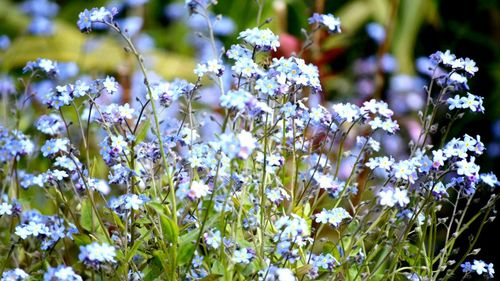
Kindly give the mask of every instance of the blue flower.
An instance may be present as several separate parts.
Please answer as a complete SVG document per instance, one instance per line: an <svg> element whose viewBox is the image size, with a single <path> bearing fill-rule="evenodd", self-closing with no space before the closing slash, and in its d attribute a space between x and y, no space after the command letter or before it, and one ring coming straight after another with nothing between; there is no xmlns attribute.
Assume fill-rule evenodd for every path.
<svg viewBox="0 0 500 281"><path fill-rule="evenodd" d="M56 16L59 10L59 6L55 3L47 0L27 0L22 4L21 8L23 12L32 16L38 16L50 18Z"/></svg>
<svg viewBox="0 0 500 281"><path fill-rule="evenodd" d="M54 155L59 153L60 152L69 152L69 140L66 138L60 138L56 139L53 139L47 140L45 144L41 147L41 151L44 157L46 157Z"/></svg>
<svg viewBox="0 0 500 281"><path fill-rule="evenodd" d="M53 114L49 114L51 115L43 115L36 121L35 125L39 131L40 131L45 134L52 135L57 135L62 133L65 128L63 121L59 115Z"/></svg>
<svg viewBox="0 0 500 281"><path fill-rule="evenodd" d="M92 8L90 11L86 9L82 12L80 12L78 22L77 20L77 25L81 32L91 32L94 23L107 23L111 24L113 21L113 16L118 12L115 10L109 10L106 8L102 7L100 8Z"/></svg>
<svg viewBox="0 0 500 281"><path fill-rule="evenodd" d="M25 135L21 132L16 130L10 131L6 129L0 125L0 162L4 163L12 160L17 159L22 156L26 156L32 153L34 149L34 145L32 141Z"/></svg>
<svg viewBox="0 0 500 281"><path fill-rule="evenodd" d="M83 32L86 32L91 31L92 23L91 16L91 12L88 10L86 9L82 12L80 12L78 22L77 20L77 24L78 28Z"/></svg>
<svg viewBox="0 0 500 281"><path fill-rule="evenodd" d="M268 77L264 77L259 79L256 81L255 89L260 91L262 93L268 95L273 96L279 91L280 87L280 86L274 78Z"/></svg>
<svg viewBox="0 0 500 281"><path fill-rule="evenodd" d="M250 58L244 57L240 57L231 68L236 75L238 76L240 75L245 78L254 77L263 74L263 70Z"/></svg>
<svg viewBox="0 0 500 281"><path fill-rule="evenodd" d="M126 214L130 214L129 210L138 210L146 203L151 200L145 195L139 194L141 195L133 194L124 194L117 198L113 198L109 200L108 204L109 208L113 209L117 214L121 216L125 216Z"/></svg>
<svg viewBox="0 0 500 281"><path fill-rule="evenodd" d="M242 89L238 89L240 90L231 90L227 92L220 96L220 103L221 107L227 108L230 109L236 109L241 112L245 110L247 106L254 97L248 92Z"/></svg>
<svg viewBox="0 0 500 281"><path fill-rule="evenodd" d="M285 189L281 188L274 188L272 189L267 189L266 192L266 198L272 202L273 203L277 205L284 201L285 199L289 199L290 197Z"/></svg>
<svg viewBox="0 0 500 281"><path fill-rule="evenodd" d="M193 257L193 261L192 264L194 268L197 268L202 266L203 265L203 261L204 257L197 254L196 254L194 258Z"/></svg>
<svg viewBox="0 0 500 281"><path fill-rule="evenodd" d="M222 242L221 234L219 230L214 230L216 231L211 231L204 233L203 237L204 237L205 242L207 245L208 246L213 249L218 249L220 246Z"/></svg>
<svg viewBox="0 0 500 281"><path fill-rule="evenodd" d="M234 44L236 45L232 45L228 51L226 53L227 57L231 59L238 60L244 58L251 59L252 55L252 52L248 49L238 44Z"/></svg>
<svg viewBox="0 0 500 281"><path fill-rule="evenodd" d="M487 263L481 260L473 260L472 264L468 261L462 264L461 265L462 271L467 274L474 272L479 275L484 275L490 278L493 278L495 272L493 266L495 266L491 263L487 264Z"/></svg>
<svg viewBox="0 0 500 281"><path fill-rule="evenodd" d="M465 57L464 64L464 69L468 74L472 76L478 71L478 67L476 67L476 63L472 59L466 58Z"/></svg>
<svg viewBox="0 0 500 281"><path fill-rule="evenodd" d="M368 24L367 23L366 30L367 32L370 37L371 38L376 42L381 45L384 41L386 36L386 31L384 27L380 24L376 22L372 22Z"/></svg>
<svg viewBox="0 0 500 281"><path fill-rule="evenodd" d="M7 35L0 35L0 50L6 50L10 45L11 44L10 39Z"/></svg>
<svg viewBox="0 0 500 281"><path fill-rule="evenodd" d="M341 103L337 103L339 104L334 104L332 107L333 111L342 119L342 121L348 122L352 122L359 118L360 118L361 114L360 108L357 106L353 104L347 103L345 104Z"/></svg>
<svg viewBox="0 0 500 281"><path fill-rule="evenodd" d="M279 230L274 237L274 242L283 241L293 241L295 245L301 246L305 244L308 237L310 233L310 229L309 225L306 220L297 215L293 214L290 216L283 216L279 218L275 223L275 227Z"/></svg>
<svg viewBox="0 0 500 281"><path fill-rule="evenodd" d="M311 254L312 256L311 260L314 267L321 268L325 270L332 271L335 265L338 265L339 263L332 254L321 254L317 255Z"/></svg>

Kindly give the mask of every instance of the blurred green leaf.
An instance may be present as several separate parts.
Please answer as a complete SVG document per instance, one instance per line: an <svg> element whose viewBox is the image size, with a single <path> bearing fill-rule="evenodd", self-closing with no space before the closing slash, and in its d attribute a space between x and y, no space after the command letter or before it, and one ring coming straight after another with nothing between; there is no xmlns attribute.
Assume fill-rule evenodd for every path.
<svg viewBox="0 0 500 281"><path fill-rule="evenodd" d="M424 19L429 10L432 6L430 4L431 0L401 0L399 10L399 22L397 23L392 45L392 52L398 61L399 63L399 68L401 73L410 74L414 74L414 49L417 37Z"/></svg>
<svg viewBox="0 0 500 281"><path fill-rule="evenodd" d="M369 1L365 0L359 0L355 1L350 1L336 12L336 16L341 19L343 32L337 35L331 36L324 42L322 47L326 49L345 47L351 44L349 37L354 35L359 29L363 27L366 22L374 17L381 21L385 22L387 19L389 8L388 1L386 0Z"/></svg>
<svg viewBox="0 0 500 281"><path fill-rule="evenodd" d="M9 71L13 69L22 68L27 62L41 58L47 58L58 61L75 61L84 72L92 72L116 73L118 69L123 67L129 60L125 59L130 55L124 52L124 42L107 38L96 41L92 51L87 53L85 44L87 40L97 38L92 34L87 35L81 33L75 24L71 25L63 21L55 20L55 35L47 37L41 37L26 35L16 37L9 48L0 56L2 63L1 67L3 71ZM195 64L192 58L169 53L159 50L155 50L143 55L150 69L154 71L166 79L171 79L178 77L189 79L194 79L193 71ZM28 24L28 18L20 13L11 5L7 3L0 5L0 14L3 14L4 24L15 26L21 34Z"/></svg>

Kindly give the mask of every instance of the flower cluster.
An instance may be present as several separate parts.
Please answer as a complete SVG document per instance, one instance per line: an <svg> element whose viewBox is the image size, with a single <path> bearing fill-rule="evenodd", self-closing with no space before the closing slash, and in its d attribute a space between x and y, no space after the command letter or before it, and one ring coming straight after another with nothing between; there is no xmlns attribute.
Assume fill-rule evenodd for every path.
<svg viewBox="0 0 500 281"><path fill-rule="evenodd" d="M487 263L481 260L473 260L473 262L468 262L468 261L462 264L461 265L462 271L467 274L474 273L478 275L483 275L488 278L493 278L495 272L492 263Z"/></svg>
<svg viewBox="0 0 500 281"><path fill-rule="evenodd" d="M34 144L29 138L21 132L17 130L10 131L2 126L0 124L0 162L4 163L9 162L16 159L17 161L20 157L29 155L34 152Z"/></svg>
<svg viewBox="0 0 500 281"><path fill-rule="evenodd" d="M104 7L99 8L94 8L90 10L90 11L86 9L79 14L79 18L77 22L77 25L81 32L90 32L94 28L97 23L103 23L112 24L114 15L118 12L115 10L109 10Z"/></svg>
<svg viewBox="0 0 500 281"><path fill-rule="evenodd" d="M2 274L2 281L4 280L6 281L10 280L15 281L23 281L28 280L30 276L23 270L19 268L16 268L11 270L5 271Z"/></svg>
<svg viewBox="0 0 500 281"><path fill-rule="evenodd" d="M74 225L65 226L66 222L61 218L57 216L46 216L42 215L36 211L27 211L22 214L22 218L20 224L15 227L15 234L24 240L32 237L41 242L40 249L45 250L49 249L52 247L62 239L66 238L73 239L73 234L78 233L78 231Z"/></svg>
<svg viewBox="0 0 500 281"><path fill-rule="evenodd" d="M427 62L432 69L430 88L426 89L430 100L414 107L423 109L418 120L407 120L392 105L369 97L332 103L322 101L323 83L319 67L294 54L282 58L280 37L264 26L246 29L237 36L239 42L231 46L215 40L215 35L228 34L216 28L223 20L207 10L215 0L186 0L191 28L197 30L196 44L210 47L198 51L194 77L169 80L150 70L155 58L140 54L142 19L117 18L148 1L126 0L116 8L88 8L79 14L77 26L83 33L102 28L117 32L126 45L125 50L139 66L129 64L114 77L107 73L92 72L93 78L68 70L64 63L42 58L27 63L23 70L22 86L31 87L19 92L12 76L0 77L0 93L21 112L17 99L35 97L36 117L31 111L23 117L32 123L16 120L0 127L0 150L2 193L0 204L0 232L17 241L6 255L2 280L44 279L49 280L126 279L211 280L215 278L241 280L332 280L336 279L433 280L452 275L461 267L451 260L465 260L454 247L455 240L476 220L486 223L497 199L496 194L468 221L471 204L480 204L477 190L495 193L499 183L495 174L482 171L478 159L486 151L480 136L449 137L450 127L467 111L484 112L483 98L470 93L467 82L478 70L471 58L460 59L448 51L434 53ZM330 14L315 14L308 20L313 27L307 36L300 54L307 52L313 33L324 27L331 33L341 32L340 19ZM463 273L494 277L493 264L476 260L461 264ZM379 63L373 58L358 62L356 70L363 79L376 79ZM385 73L397 73L397 64L390 55L384 55L379 62ZM385 39L385 31L373 25L369 33L380 45ZM404 146L407 122L418 128L409 132L410 146ZM441 110L448 110L448 124L437 123ZM41 1L49 18L54 9L48 1ZM452 206L453 213L445 218L439 210ZM440 146L435 138L437 131L444 132ZM399 139L391 148L386 139ZM401 78L388 87L409 81ZM34 15L36 6L26 10ZM394 153L394 146L404 152Z"/></svg>
<svg viewBox="0 0 500 281"><path fill-rule="evenodd" d="M82 262L87 266L93 268L97 270L107 264L111 264L116 262L115 258L116 256L116 251L114 247L108 244L104 243L100 244L100 243L95 242L84 246L80 246L80 253L78 259Z"/></svg>
<svg viewBox="0 0 500 281"><path fill-rule="evenodd" d="M58 74L59 70L58 69L58 63L54 61L44 58L40 58L35 61L29 61L23 69L23 73L33 72L40 71L45 74L50 76L54 76Z"/></svg>
<svg viewBox="0 0 500 281"><path fill-rule="evenodd" d="M48 0L27 0L22 3L21 8L23 12L32 17L32 19L28 27L28 32L34 35L45 36L51 36L54 32L54 25L51 19L56 16L59 11L59 6L55 3Z"/></svg>
<svg viewBox="0 0 500 281"><path fill-rule="evenodd" d="M79 281L84 280L79 275L75 273L72 267L64 266L65 265L60 265L56 267L49 267L47 271L44 275L44 280L59 281Z"/></svg>
<svg viewBox="0 0 500 281"><path fill-rule="evenodd" d="M336 33L340 33L341 31L341 23L340 19L336 17L331 14L322 14L314 13L313 16L308 19L309 23L312 24L317 24L325 27L329 32Z"/></svg>
<svg viewBox="0 0 500 281"><path fill-rule="evenodd" d="M128 211L134 210L138 210L146 203L151 200L144 195L129 194L125 194L120 196L121 197L111 199L108 203L109 207L113 210L118 214L123 215Z"/></svg>
<svg viewBox="0 0 500 281"><path fill-rule="evenodd" d="M352 218L349 214L345 209L341 208L335 208L331 210L329 210L323 209L321 212L315 215L315 221L318 223L326 224L330 224L333 228L337 228L344 219Z"/></svg>
<svg viewBox="0 0 500 281"><path fill-rule="evenodd" d="M270 29L266 29L252 28L241 32L238 37L238 39L243 39L244 42L251 45L251 47L261 51L267 51L271 50L276 51L280 44L279 39Z"/></svg>

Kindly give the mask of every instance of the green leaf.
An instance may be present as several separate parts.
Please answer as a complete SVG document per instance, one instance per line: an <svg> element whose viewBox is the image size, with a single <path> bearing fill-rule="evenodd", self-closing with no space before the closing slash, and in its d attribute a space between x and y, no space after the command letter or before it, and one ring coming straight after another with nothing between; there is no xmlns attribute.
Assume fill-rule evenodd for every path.
<svg viewBox="0 0 500 281"><path fill-rule="evenodd" d="M193 243L182 243L184 244L180 244L178 258L178 266L180 266L184 265L189 262L189 260L193 254L195 250L195 244ZM193 233L198 233L195 231L193 231Z"/></svg>
<svg viewBox="0 0 500 281"><path fill-rule="evenodd" d="M212 273L215 274L222 276L225 272L225 269L223 265L220 261L216 260L213 263L211 270Z"/></svg>
<svg viewBox="0 0 500 281"><path fill-rule="evenodd" d="M165 215L166 214L164 204L157 202L151 202L147 203L147 206L151 208L156 212L161 215Z"/></svg>
<svg viewBox="0 0 500 281"><path fill-rule="evenodd" d="M166 216L160 213L160 217L161 225L164 237L166 240L175 245L177 243L179 235L179 229L177 225L171 219Z"/></svg>
<svg viewBox="0 0 500 281"><path fill-rule="evenodd" d="M167 258L168 260L167 254L160 250L157 250L153 252L153 256L157 259L158 259L164 271L165 270L169 271L169 267L167 263Z"/></svg>
<svg viewBox="0 0 500 281"><path fill-rule="evenodd" d="M147 135L147 133L150 127L150 121L148 118L142 125L141 124L139 129L138 127L138 131L136 135L136 143L139 143L143 141Z"/></svg>
<svg viewBox="0 0 500 281"><path fill-rule="evenodd" d="M303 276L309 272L312 267L312 265L308 264L302 266L297 269L297 276Z"/></svg>
<svg viewBox="0 0 500 281"><path fill-rule="evenodd" d="M114 212L110 212L110 214L111 214L113 218L113 222L115 222L120 229L121 230L123 231L125 228L125 227L120 217Z"/></svg>
<svg viewBox="0 0 500 281"><path fill-rule="evenodd" d="M162 264L159 259L159 258L155 256L149 263L148 261L148 266L146 270L144 271L145 273L144 281L149 281L156 280L160 279L160 276L162 272Z"/></svg>
<svg viewBox="0 0 500 281"><path fill-rule="evenodd" d="M81 206L81 212L80 223L82 227L86 230L90 232L92 232L96 223L93 217L93 212L91 203L89 199L86 199L82 201Z"/></svg>
<svg viewBox="0 0 500 281"><path fill-rule="evenodd" d="M211 274L202 279L199 281L211 281L218 280L224 275L216 274Z"/></svg>
<svg viewBox="0 0 500 281"><path fill-rule="evenodd" d="M134 243L127 253L127 255L125 258L125 262L128 263L130 262L137 252L139 248L144 242L145 238L151 233L152 229L150 229L142 235L137 239L136 239Z"/></svg>
<svg viewBox="0 0 500 281"><path fill-rule="evenodd" d="M84 234L73 234L72 236L75 242L75 244L79 246L82 245L90 244L92 241L89 236L88 236Z"/></svg>

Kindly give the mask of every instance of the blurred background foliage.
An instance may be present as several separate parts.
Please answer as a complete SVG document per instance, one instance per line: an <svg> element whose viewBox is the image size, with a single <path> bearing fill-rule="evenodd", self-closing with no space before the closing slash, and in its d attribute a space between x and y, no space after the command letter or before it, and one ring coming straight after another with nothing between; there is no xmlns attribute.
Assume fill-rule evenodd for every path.
<svg viewBox="0 0 500 281"><path fill-rule="evenodd" d="M289 55L300 50L300 46L305 40L302 28L307 27L307 18L314 13L332 13L342 20L342 33L338 35L316 34L312 48L304 54L305 58L319 66L324 88L323 101L360 100L376 97L388 101L394 108L403 105L400 114L404 123L405 116L415 119L421 99L408 99L413 95L421 95L422 88L426 77L418 58L427 56L436 51L449 49L460 57L470 57L476 61L480 71L469 83L472 92L485 97L486 114L469 115L453 127L452 136L466 132L471 135L481 134L483 142L489 147L488 159L482 158L483 170L494 170L499 176L500 168L496 165L500 155L500 11L500 1L491 0L275 0L221 0L212 9L214 15L220 14L230 21L225 21L218 38L226 49L237 40L237 31L258 25L268 18L273 18L268 26L280 35L282 46L278 55ZM100 36L103 32L94 32L88 36L80 33L76 25L79 12L86 8L108 5L122 5L124 1L84 1L56 0L60 10L54 20L54 33L50 36L32 36L27 31L31 18L20 10L21 1L0 0L0 35L7 35L10 39L10 46L0 51L0 72L19 73L27 61L43 57L61 61L73 61L77 63L81 71L95 75L107 73L122 77L130 70L133 63L123 50L121 42L111 36ZM199 51L193 41L193 24L187 24L182 1L150 0L144 5L139 5L121 12L122 16L138 16L144 20L138 27L155 46L146 50L150 68L166 80L181 77L194 80L192 69L199 58ZM500 262L495 223L487 226L481 247L483 259ZM264 5L260 22L256 21L258 10L257 1L263 1ZM372 62L366 71L366 61ZM119 83L126 84L121 78Z"/></svg>

